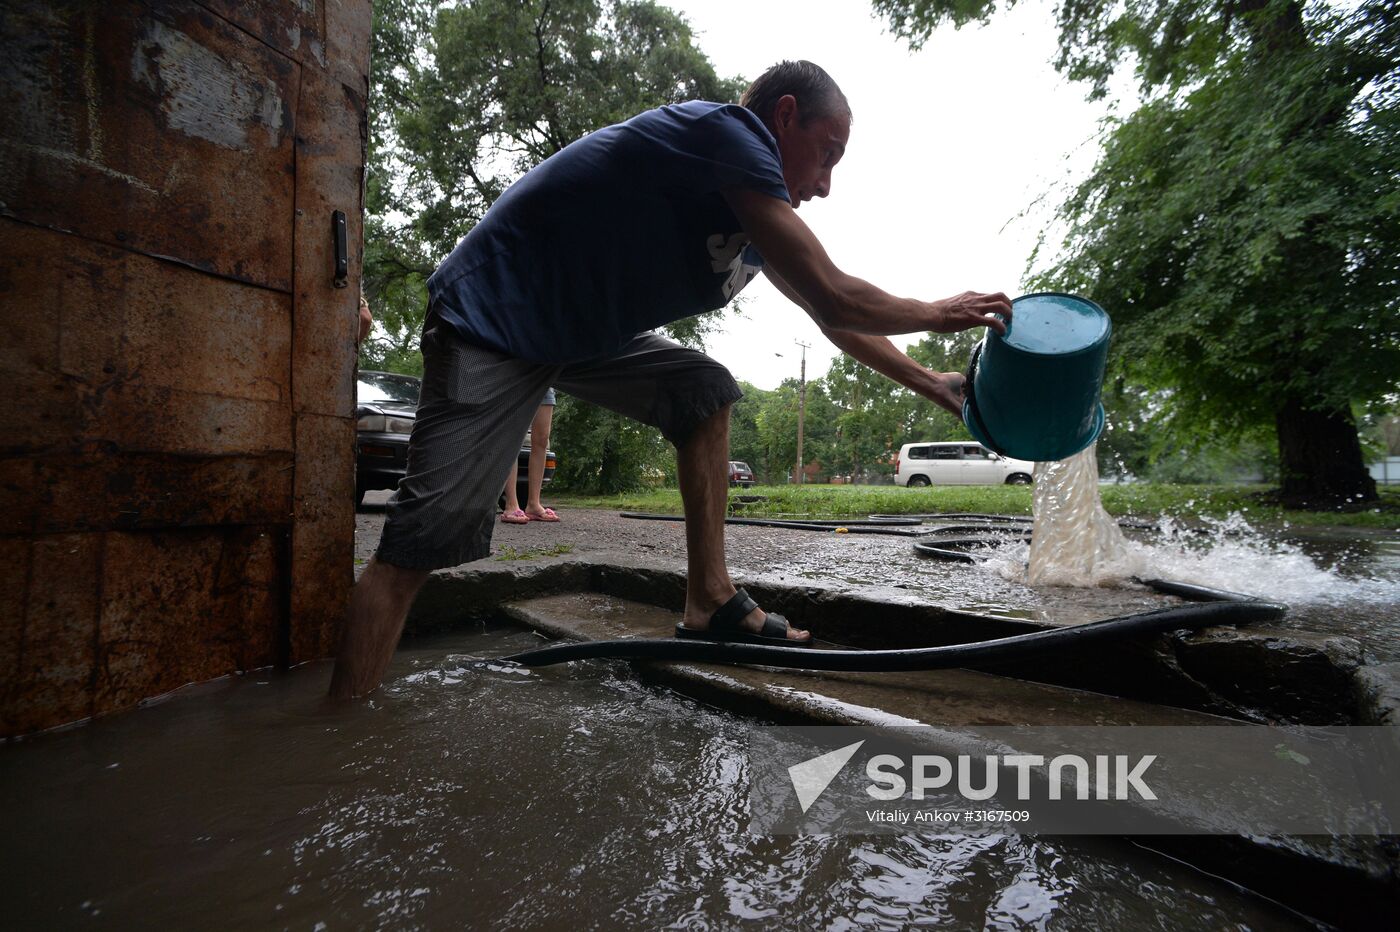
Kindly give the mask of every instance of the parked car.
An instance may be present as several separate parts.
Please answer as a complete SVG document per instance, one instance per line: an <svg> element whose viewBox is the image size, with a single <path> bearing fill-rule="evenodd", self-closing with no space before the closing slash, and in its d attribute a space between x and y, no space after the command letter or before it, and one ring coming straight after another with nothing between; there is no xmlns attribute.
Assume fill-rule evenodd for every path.
<svg viewBox="0 0 1400 932"><path fill-rule="evenodd" d="M1030 484L1033 480L1033 463L1003 456L987 449L976 442L975 441L913 443L902 445L896 460L895 482L901 486L1023 484Z"/></svg>
<svg viewBox="0 0 1400 932"><path fill-rule="evenodd" d="M357 380L355 502L360 503L368 490L394 489L405 474L408 442L415 418L422 380L414 376L374 371L360 371ZM522 502L527 495L528 461L531 441L528 430L518 457L517 481ZM546 452L545 484L551 481L557 465L553 450Z"/></svg>
<svg viewBox="0 0 1400 932"><path fill-rule="evenodd" d="M754 473L747 463L740 461L729 461L728 466L729 487L751 487L755 484L756 478Z"/></svg>

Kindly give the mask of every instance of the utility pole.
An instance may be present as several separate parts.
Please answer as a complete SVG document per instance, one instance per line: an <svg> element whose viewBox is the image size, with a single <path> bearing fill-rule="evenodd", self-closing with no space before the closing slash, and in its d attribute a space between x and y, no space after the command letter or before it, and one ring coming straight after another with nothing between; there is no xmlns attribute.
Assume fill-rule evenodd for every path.
<svg viewBox="0 0 1400 932"><path fill-rule="evenodd" d="M810 345L798 341L794 341L801 349L799 409L797 432L797 448L796 483L803 484L805 480L804 471L803 444L805 412L805 351Z"/></svg>

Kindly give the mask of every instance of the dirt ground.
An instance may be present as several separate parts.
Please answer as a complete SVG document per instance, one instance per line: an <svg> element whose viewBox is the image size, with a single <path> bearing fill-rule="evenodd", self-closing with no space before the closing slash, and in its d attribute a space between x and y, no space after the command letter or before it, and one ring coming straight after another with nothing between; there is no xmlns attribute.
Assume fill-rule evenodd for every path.
<svg viewBox="0 0 1400 932"><path fill-rule="evenodd" d="M531 523L524 525L496 523L490 560L510 554L523 555L528 551L547 552L558 547L569 547L571 553L610 552L638 556L683 569L685 558L684 524L678 521L658 521L623 518L617 512L586 509L562 509L559 523ZM840 535L759 527L729 525L726 530L726 551L732 573L765 573L786 568L801 576L820 575L822 565L883 563L892 560L908 562L912 544L908 538L867 535ZM368 561L377 546L384 519L384 506L390 492L368 492L356 518L356 568Z"/></svg>

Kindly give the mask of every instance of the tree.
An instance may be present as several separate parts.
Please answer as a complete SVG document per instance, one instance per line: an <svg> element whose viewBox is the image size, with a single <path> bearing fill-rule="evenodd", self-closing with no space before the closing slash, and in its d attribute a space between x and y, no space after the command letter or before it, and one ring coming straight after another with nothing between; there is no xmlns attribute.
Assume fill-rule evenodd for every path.
<svg viewBox="0 0 1400 932"><path fill-rule="evenodd" d="M974 346L984 337L984 330L970 330L952 334L929 333L916 344L909 347L907 352L914 361L935 372L966 372ZM905 442L918 441L952 441L972 438L961 419L930 400L911 393L912 405L906 417Z"/></svg>
<svg viewBox="0 0 1400 932"><path fill-rule="evenodd" d="M1290 504L1320 506L1376 498L1375 486L1362 461L1354 409L1393 391L1400 362L1400 88L1400 30L1394 0L1340 5L1279 0L1093 0L1059 7L1060 47L1056 67L1101 96L1114 69L1132 61L1144 101L1133 114L1107 122L1099 164L1059 209L1070 230L1062 254L1033 277L1033 287L1084 292L1109 309L1115 324L1114 374L1164 399L1149 424L1180 444L1243 436L1265 424L1277 435L1281 498ZM995 0L874 0L898 33L918 44L940 22L985 21L996 10Z"/></svg>
<svg viewBox="0 0 1400 932"><path fill-rule="evenodd" d="M830 458L826 464L830 471L859 479L892 474L894 454L907 432L914 394L848 356L840 355L833 360L822 382L827 394L838 409Z"/></svg>
<svg viewBox="0 0 1400 932"><path fill-rule="evenodd" d="M744 396L732 406L730 422L730 458L748 463L755 470L758 481L762 484L768 484L778 480L767 467L763 444L758 427L757 420L766 398L772 394L741 380L739 384Z"/></svg>
<svg viewBox="0 0 1400 932"><path fill-rule="evenodd" d="M770 482L787 482L796 464L796 445L800 390L798 378L787 378L774 391L765 393L755 423L761 448L758 464L749 459L750 465L760 469ZM804 421L804 465L819 463L824 466L830 462L839 410L828 397L821 379L806 382L806 411Z"/></svg>
<svg viewBox="0 0 1400 932"><path fill-rule="evenodd" d="M684 18L647 0L486 0L440 8L436 0L393 0L414 11L407 23L432 15L427 30L386 23L391 36L403 31L416 37L416 51L404 37L382 43L401 59L397 68L375 69L383 83L377 98L393 108L387 125L379 127L381 198L371 198L380 252L368 275L376 289L398 280L410 292L475 224L505 188L528 169L589 132L655 106L688 99L735 100L745 85L741 79L721 80L694 41ZM678 338L699 339L714 320L683 321L675 327ZM421 323L422 303L414 305Z"/></svg>
<svg viewBox="0 0 1400 932"><path fill-rule="evenodd" d="M361 346L359 367L421 375L422 365L417 345L426 301L426 281L435 264L415 233L410 219L415 211L402 180L403 170L410 158L400 145L395 127L397 114L413 109L417 50L426 44L432 18L442 0L374 0L373 7L365 204L363 285L375 317L375 331Z"/></svg>
<svg viewBox="0 0 1400 932"><path fill-rule="evenodd" d="M674 459L669 453L669 446L656 429L560 393L554 417L557 427L552 430L550 446L560 452L554 481L559 487L599 494L615 494L634 490L646 484L649 478L669 479L674 476Z"/></svg>
<svg viewBox="0 0 1400 932"><path fill-rule="evenodd" d="M417 342L426 308L426 281L436 266L481 217L503 190L525 171L587 133L659 105L689 99L736 100L746 83L718 77L681 16L649 0L482 0L446 5L439 0L375 0L364 279L378 325L361 356L362 366L422 372ZM556 411L552 445L561 450L559 483L588 491L619 491L640 482L643 467L658 468L659 435L612 413L588 410L583 404L561 403ZM682 320L666 328L671 337L697 346L719 320L719 312Z"/></svg>

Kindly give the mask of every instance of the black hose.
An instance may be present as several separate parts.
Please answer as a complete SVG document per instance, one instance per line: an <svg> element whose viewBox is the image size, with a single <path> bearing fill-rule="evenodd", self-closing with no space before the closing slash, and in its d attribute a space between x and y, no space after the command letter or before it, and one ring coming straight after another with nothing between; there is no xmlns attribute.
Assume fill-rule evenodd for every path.
<svg viewBox="0 0 1400 932"><path fill-rule="evenodd" d="M732 517L726 518L726 522L741 524L774 524L780 526L787 523L817 526L828 528L854 525L861 526L920 526L923 522L920 518L905 516L872 516L868 518L832 519L798 518L785 519L777 518L752 518ZM620 512L619 517L633 519L684 522L686 518L682 515L653 513Z"/></svg>
<svg viewBox="0 0 1400 932"><path fill-rule="evenodd" d="M883 515L873 514L865 519L782 519L726 517L726 524L824 532L830 533L840 529L843 533L897 536L926 536L939 533L977 531L1008 531L1021 529L1005 525L1030 523L1033 519L1021 516L969 513L965 514ZM621 512L620 517L631 519L685 522L684 516L654 513ZM932 528L922 527L923 520L928 518L957 519L957 523ZM1135 529L1151 529L1155 526L1123 519L1117 522L1120 527ZM970 523L960 519L975 519L985 522L991 521L996 523ZM918 530L900 530L906 526L918 526Z"/></svg>
<svg viewBox="0 0 1400 932"><path fill-rule="evenodd" d="M795 518L791 519L802 523L831 526L920 526L924 523L921 519L907 516L871 516L863 519L853 518L835 519ZM774 520L769 518L753 519L754 520ZM775 520L784 520L782 517Z"/></svg>
<svg viewBox="0 0 1400 932"><path fill-rule="evenodd" d="M997 538L986 537L970 538L943 538L930 542L916 542L913 547L921 555L934 557L950 562L975 563L979 560L962 548L979 548L996 546L1010 542L1029 543L1032 537L1028 534L1021 533Z"/></svg>
<svg viewBox="0 0 1400 932"><path fill-rule="evenodd" d="M922 520L933 519L946 519L950 520L973 519L994 520L1000 522L1030 523L1034 520L1031 516L1015 515L1001 515L981 513L920 513L903 516ZM879 514L871 514L871 519L880 519L894 516Z"/></svg>
<svg viewBox="0 0 1400 932"><path fill-rule="evenodd" d="M677 639L625 639L558 644L502 658L526 666L541 666L586 659L644 659L677 662L745 663L776 667L831 671L891 672L950 668L991 660L1010 660L1036 653L1075 647L1089 642L1137 634L1274 620L1286 613L1286 606L1246 595L1176 581L1133 578L1157 591L1199 603L972 643L897 650L840 650ZM914 545L919 553L970 564L977 559L960 548L993 546L1008 539L982 538L946 538ZM975 530L1012 530L1022 541L1030 538L1019 528L958 524L916 532L884 527L853 527L848 532L884 533L911 536ZM845 524L728 518L727 523L832 532ZM997 515L939 515L916 516L922 518L970 518L1027 524L1032 519ZM625 518L683 521L681 516L623 512ZM874 523L891 516L871 516Z"/></svg>
<svg viewBox="0 0 1400 932"><path fill-rule="evenodd" d="M754 526L833 533L868 534L909 537L921 536L927 532L904 527L894 526L895 522L883 520L855 519L849 522L818 520L804 520L788 521L767 519L727 517L725 523L731 525ZM662 514L621 512L620 517L633 519L684 522L684 516ZM903 523L917 526L920 522L911 520Z"/></svg>
<svg viewBox="0 0 1400 932"><path fill-rule="evenodd" d="M971 531L978 531L1017 535L1029 535L1029 529L1022 525L1002 524L950 524L923 528L924 533L929 535L946 534L964 534Z"/></svg>
<svg viewBox="0 0 1400 932"><path fill-rule="evenodd" d="M1004 523L1032 523L1034 519L1030 516L1016 515L1003 515L976 513L924 513L922 514L911 514L904 517L923 519L948 519L952 520L973 519L993 520ZM1114 519L1118 526L1126 529L1139 530L1155 530L1158 525L1126 518ZM871 514L870 519L881 519L892 516L877 514Z"/></svg>
<svg viewBox="0 0 1400 932"><path fill-rule="evenodd" d="M1240 593L1176 581L1159 579L1146 579L1139 577L1132 577L1132 581L1148 586L1161 593L1172 595L1194 602L1252 602L1263 603L1257 597Z"/></svg>
<svg viewBox="0 0 1400 932"><path fill-rule="evenodd" d="M873 515L867 519L836 520L830 519L784 519L726 517L725 524L814 531L830 533L839 531L854 534L875 534L893 536L918 537L947 533L965 533L971 531L996 531L1022 532L1022 528L1015 525L983 523L958 523L925 528L921 519L913 516L903 517ZM684 522L684 516L668 514L621 512L620 517L631 519ZM980 519L994 519L1005 522L1020 520L1009 516L973 515Z"/></svg>
<svg viewBox="0 0 1400 932"><path fill-rule="evenodd" d="M1008 660L1127 635L1273 620L1285 614L1286 606L1257 600L1249 596L1164 580L1139 580L1155 589L1208 603L1175 607L972 643L899 650L837 650L684 640L679 638L606 640L552 645L502 658L526 666L541 666L578 660L604 658L682 662L737 663L828 671L890 672L952 668L990 660Z"/></svg>

